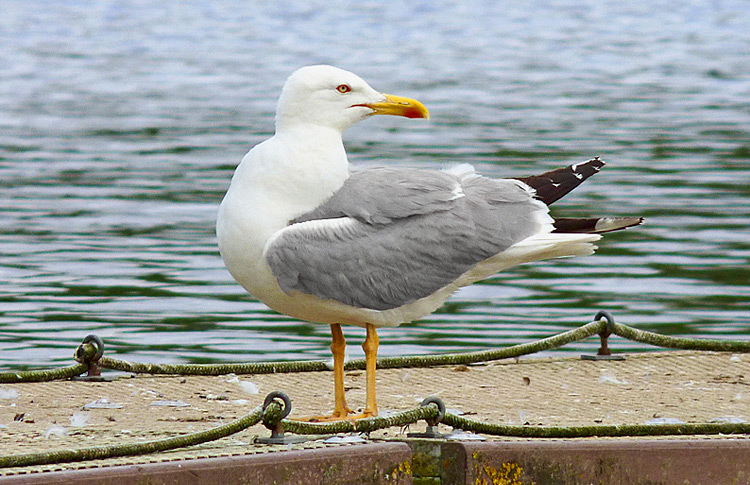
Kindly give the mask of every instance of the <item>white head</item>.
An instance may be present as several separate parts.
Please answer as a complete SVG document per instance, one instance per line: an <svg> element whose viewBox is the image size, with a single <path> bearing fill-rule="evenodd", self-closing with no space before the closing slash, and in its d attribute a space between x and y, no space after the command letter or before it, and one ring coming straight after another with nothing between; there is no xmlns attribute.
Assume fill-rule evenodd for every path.
<svg viewBox="0 0 750 485"><path fill-rule="evenodd" d="M324 65L302 67L296 71L287 79L278 102L276 116L276 124L277 130L300 124L311 124L335 129L342 132L355 123L375 114L397 115L413 118L430 118L426 108L416 100L383 94L370 87L364 80L352 73L335 67Z"/></svg>

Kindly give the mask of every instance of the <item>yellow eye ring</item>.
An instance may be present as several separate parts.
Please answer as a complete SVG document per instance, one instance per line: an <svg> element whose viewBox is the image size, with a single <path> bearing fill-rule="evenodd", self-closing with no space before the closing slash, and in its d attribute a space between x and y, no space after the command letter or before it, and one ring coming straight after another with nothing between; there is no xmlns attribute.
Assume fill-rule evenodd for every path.
<svg viewBox="0 0 750 485"><path fill-rule="evenodd" d="M352 88L347 84L340 84L340 85L336 87L336 89L338 92L343 94L351 92Z"/></svg>

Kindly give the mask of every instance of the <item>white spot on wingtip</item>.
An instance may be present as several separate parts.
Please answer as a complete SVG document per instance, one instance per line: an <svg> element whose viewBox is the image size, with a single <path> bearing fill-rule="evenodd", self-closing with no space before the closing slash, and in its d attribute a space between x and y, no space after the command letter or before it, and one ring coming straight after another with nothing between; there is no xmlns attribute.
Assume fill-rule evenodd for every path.
<svg viewBox="0 0 750 485"><path fill-rule="evenodd" d="M461 198L465 196L465 194L462 189L462 187L460 184L456 184L452 191L450 200L456 200Z"/></svg>
<svg viewBox="0 0 750 485"><path fill-rule="evenodd" d="M444 172L452 175L462 180L468 177L477 176L475 169L472 165L467 163L455 165L449 167L442 170Z"/></svg>

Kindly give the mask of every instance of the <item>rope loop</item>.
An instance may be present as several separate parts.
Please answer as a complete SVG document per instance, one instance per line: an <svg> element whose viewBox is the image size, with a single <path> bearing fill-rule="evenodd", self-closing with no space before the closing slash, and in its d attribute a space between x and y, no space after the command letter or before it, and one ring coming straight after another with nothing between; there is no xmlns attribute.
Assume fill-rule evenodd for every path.
<svg viewBox="0 0 750 485"><path fill-rule="evenodd" d="M267 395L262 406L263 414L263 424L270 430L275 431L279 431L279 426L282 420L290 414L292 407L290 398L284 393L280 391L273 391ZM275 399L279 399L283 402L283 406L278 403Z"/></svg>
<svg viewBox="0 0 750 485"><path fill-rule="evenodd" d="M274 399L278 398L282 400L284 405L283 408L283 412L281 416L281 420L285 418L290 414L292 407L291 400L288 395L280 391L273 391L266 396L263 405L264 411L268 406Z"/></svg>
<svg viewBox="0 0 750 485"><path fill-rule="evenodd" d="M82 342L77 348L74 355L75 361L85 364L97 363L103 355L104 344L101 338L94 334L90 334L85 337ZM90 351L87 347L93 343L94 353L92 356Z"/></svg>
<svg viewBox="0 0 750 485"><path fill-rule="evenodd" d="M604 330L599 334L603 337L606 338L610 336L614 332L615 326L615 321L613 317L609 311L605 310L601 310L594 316L594 321L601 321L602 319L606 320L607 324Z"/></svg>
<svg viewBox="0 0 750 485"><path fill-rule="evenodd" d="M613 316L607 310L601 310L595 315L594 320L598 323L604 318L607 322L606 326L599 334L601 345L594 359L617 359L619 356L612 356L612 352L608 346L608 338L615 332L615 322ZM620 355L619 358L623 358Z"/></svg>
<svg viewBox="0 0 750 485"><path fill-rule="evenodd" d="M435 396L429 396L421 402L421 407L426 407L431 404L435 404L437 406L439 414L433 418L429 418L425 419L428 425L433 427L440 423L445 416L446 412L446 408L444 403L439 397Z"/></svg>

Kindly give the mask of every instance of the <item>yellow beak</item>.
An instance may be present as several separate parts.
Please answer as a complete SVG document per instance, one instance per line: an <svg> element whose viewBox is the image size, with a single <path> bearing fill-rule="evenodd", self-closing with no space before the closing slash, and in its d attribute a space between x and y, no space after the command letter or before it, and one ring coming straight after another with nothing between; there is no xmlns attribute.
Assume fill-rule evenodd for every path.
<svg viewBox="0 0 750 485"><path fill-rule="evenodd" d="M374 103L369 103L362 105L374 110L374 114L401 116L409 118L420 118L429 119L429 113L426 107L420 102L413 99L385 94L385 101Z"/></svg>

